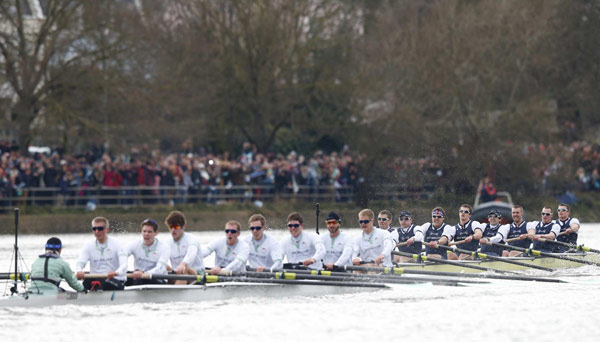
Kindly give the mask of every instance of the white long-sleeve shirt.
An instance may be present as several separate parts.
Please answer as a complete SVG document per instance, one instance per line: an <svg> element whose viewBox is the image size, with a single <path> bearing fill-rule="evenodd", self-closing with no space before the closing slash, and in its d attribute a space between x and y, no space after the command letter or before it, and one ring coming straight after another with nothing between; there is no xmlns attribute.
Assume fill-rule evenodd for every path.
<svg viewBox="0 0 600 342"><path fill-rule="evenodd" d="M221 267L223 270L237 272L245 271L245 267L249 254L250 248L246 242L238 239L238 240L235 244L231 246L227 244L227 238L221 238L211 242L207 247L202 249L202 257L204 258L213 253L215 253L215 267Z"/></svg>
<svg viewBox="0 0 600 342"><path fill-rule="evenodd" d="M504 224L506 225L501 225L498 229L497 234L492 237L489 238L489 241L493 243L499 243L506 240L508 236L510 228L510 224ZM483 229L485 235L485 227Z"/></svg>
<svg viewBox="0 0 600 342"><path fill-rule="evenodd" d="M119 241L109 236L108 237L105 243L101 244L96 240L91 241L82 248L76 266L76 271L83 271L89 261L90 265L90 273L103 274L114 271L119 274L114 278L125 282L128 264L128 255L126 250Z"/></svg>
<svg viewBox="0 0 600 342"><path fill-rule="evenodd" d="M453 241L456 234L457 229L456 225L446 225L442 234L442 236L446 236L448 240L449 241ZM473 231L473 233L476 229L480 229L483 233L483 229L484 231L486 225L481 223L477 221L471 221L471 228ZM469 222L466 223L469 224Z"/></svg>
<svg viewBox="0 0 600 342"><path fill-rule="evenodd" d="M353 259L359 257L364 261L373 261L382 254L384 254L383 265L387 267L392 267L393 265L391 259L391 253L395 245L390 233L384 230L378 229L374 229L369 235L363 232L356 238L355 247L353 254Z"/></svg>
<svg viewBox="0 0 600 342"><path fill-rule="evenodd" d="M307 267L317 270L322 269L322 260L325 255L326 251L321 239L317 234L309 232L303 232L296 238L290 236L283 238L280 243L283 251L287 259L288 263L298 263L311 258L315 260L315 262Z"/></svg>
<svg viewBox="0 0 600 342"><path fill-rule="evenodd" d="M172 268L176 269L181 262L185 262L189 267L195 270L200 274L204 273L204 265L202 255L202 251L200 243L194 236L188 233L184 232L178 242L171 238L168 243L170 250L170 260Z"/></svg>
<svg viewBox="0 0 600 342"><path fill-rule="evenodd" d="M354 249L354 242L351 236L341 231L337 237L333 238L328 234L322 235L322 241L326 251L323 261L326 264L333 263L337 266L352 266L352 256Z"/></svg>
<svg viewBox="0 0 600 342"><path fill-rule="evenodd" d="M283 268L283 252L279 243L276 239L267 234L263 234L263 238L260 240L255 240L252 235L247 236L243 239L249 246L249 252L248 263L250 267L254 268L261 267L265 267L271 270Z"/></svg>
<svg viewBox="0 0 600 342"><path fill-rule="evenodd" d="M156 239L152 245L148 247L143 242L143 238L130 244L127 249L128 255L134 255L134 266L135 270L140 270L146 273L159 275L162 274L167 274L166 266L167 266L170 256L170 249L168 245Z"/></svg>

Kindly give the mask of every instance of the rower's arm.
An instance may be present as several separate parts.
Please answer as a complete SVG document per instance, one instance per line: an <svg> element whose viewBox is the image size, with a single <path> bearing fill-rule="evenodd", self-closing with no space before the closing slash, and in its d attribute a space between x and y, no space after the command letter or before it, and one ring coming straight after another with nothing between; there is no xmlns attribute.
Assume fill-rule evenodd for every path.
<svg viewBox="0 0 600 342"><path fill-rule="evenodd" d="M83 271L86 265L89 260L89 254L87 246L85 246L81 251L78 259L76 265L76 270L79 271Z"/></svg>
<svg viewBox="0 0 600 342"><path fill-rule="evenodd" d="M202 258L204 259L215 251L217 247L216 247L219 241L220 240L214 240L216 241L212 241L208 246L207 244L206 248L201 248Z"/></svg>
<svg viewBox="0 0 600 342"><path fill-rule="evenodd" d="M238 270L244 268L248 259L250 250L249 246L246 242L238 240L238 244L237 248L238 250L238 254L236 258L225 267L222 269L227 271L234 270Z"/></svg>
<svg viewBox="0 0 600 342"><path fill-rule="evenodd" d="M424 225L422 226L416 226L414 229L415 234L414 237L414 241L417 242L423 242L425 232L422 231Z"/></svg>
<svg viewBox="0 0 600 342"><path fill-rule="evenodd" d="M579 231L578 230L580 229L580 224L578 219L574 218L572 220L571 218L570 228L574 234L575 233Z"/></svg>
<svg viewBox="0 0 600 342"><path fill-rule="evenodd" d="M190 245L189 245L185 256L182 261L183 262L187 265L192 265L197 256L199 251L198 245L196 244L192 244ZM177 265L173 265L173 267L177 267Z"/></svg>
<svg viewBox="0 0 600 342"><path fill-rule="evenodd" d="M508 235L510 228L510 226L508 225L502 225L498 230L497 234L489 239L490 242L495 243L500 243L500 242L505 240Z"/></svg>
<svg viewBox="0 0 600 342"><path fill-rule="evenodd" d="M282 269L283 267L283 254L284 254L280 244L276 242L273 242L270 247L270 254L272 261L273 259L273 264L271 267L271 271L277 269Z"/></svg>
<svg viewBox="0 0 600 342"><path fill-rule="evenodd" d="M473 239L478 240L482 238L483 236L483 231L485 227L486 226L478 222L478 225L473 229L474 233L473 235Z"/></svg>
<svg viewBox="0 0 600 342"><path fill-rule="evenodd" d="M75 290L79 292L83 292L84 290L82 283L78 282L76 278L68 263L62 259L58 258L60 259L56 259L56 262L58 262L61 269L61 271L60 276L65 279L69 286Z"/></svg>
<svg viewBox="0 0 600 342"><path fill-rule="evenodd" d="M334 264L335 266L345 265L350 262L351 262L351 258L353 253L353 248L351 244L349 242L351 241L347 241L342 252L342 253L338 259Z"/></svg>
<svg viewBox="0 0 600 342"><path fill-rule="evenodd" d="M120 276L124 276L127 272L128 264L128 257L129 257L128 253L126 249L120 248L118 252L119 267L118 268L118 269L114 271Z"/></svg>
<svg viewBox="0 0 600 342"><path fill-rule="evenodd" d="M316 261L322 260L324 257L326 253L326 250L321 240L319 239L314 242L314 246L316 250L314 254L311 258L315 260Z"/></svg>
<svg viewBox="0 0 600 342"><path fill-rule="evenodd" d="M159 259L158 259L155 267L145 272L145 273L152 274L166 274L167 272L166 268L169 260L170 258L170 247L166 245L163 244L159 251Z"/></svg>

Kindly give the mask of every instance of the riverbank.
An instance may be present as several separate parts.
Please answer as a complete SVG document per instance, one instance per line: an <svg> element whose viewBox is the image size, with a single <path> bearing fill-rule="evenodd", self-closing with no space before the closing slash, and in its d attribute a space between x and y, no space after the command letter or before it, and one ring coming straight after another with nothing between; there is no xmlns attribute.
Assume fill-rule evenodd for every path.
<svg viewBox="0 0 600 342"><path fill-rule="evenodd" d="M280 201L265 204L260 208L250 204L233 203L217 205L198 204L194 205L119 208L113 209L98 209L92 212L59 210L41 207L20 209L19 234L49 234L80 233L88 231L92 220L95 216L105 216L110 220L113 231L122 232L135 232L139 230L139 223L146 218L152 218L161 223L171 210L181 210L186 215L188 222L187 229L193 231L203 231L223 229L225 223L229 220L238 220L245 226L249 216L255 213L261 213L267 217L270 228L283 228L288 214L293 211L297 211L303 215L306 227L314 228L316 223L315 204L306 202ZM379 210L388 209L395 215L404 210L410 210L418 225L428 221L431 208L440 205L447 210L446 222L453 224L458 220L457 209L462 202L472 204L472 197L443 195L424 201L401 200L397 201L371 201L368 206L377 213ZM600 194L592 193L577 194L579 201L571 206L572 217L578 217L581 222L600 222L600 213L595 209L600 208ZM330 211L336 211L342 218L342 227L356 227L357 214L362 208L352 203L320 203L319 229L326 230L324 219ZM523 204L528 220L538 220L538 213L545 204L555 208L559 202L552 197L540 198L522 198L512 198L516 203ZM14 212L0 213L0 234L14 234ZM166 229L163 223L160 230Z"/></svg>

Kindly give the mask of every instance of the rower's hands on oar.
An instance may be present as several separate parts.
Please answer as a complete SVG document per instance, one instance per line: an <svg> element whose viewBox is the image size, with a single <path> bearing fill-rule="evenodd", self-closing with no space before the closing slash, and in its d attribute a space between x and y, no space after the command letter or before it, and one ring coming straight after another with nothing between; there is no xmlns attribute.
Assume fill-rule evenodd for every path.
<svg viewBox="0 0 600 342"><path fill-rule="evenodd" d="M265 271L266 267L260 266L258 267L256 267L256 272L261 272Z"/></svg>
<svg viewBox="0 0 600 342"><path fill-rule="evenodd" d="M178 274L187 274L188 267L186 263L185 262L181 262L177 268L176 268L175 272Z"/></svg>
<svg viewBox="0 0 600 342"><path fill-rule="evenodd" d="M354 258L352 261L353 265L360 265L361 263L361 259L359 258Z"/></svg>
<svg viewBox="0 0 600 342"><path fill-rule="evenodd" d="M301 263L305 266L308 266L314 263L316 259L310 258L305 260Z"/></svg>
<svg viewBox="0 0 600 342"><path fill-rule="evenodd" d="M85 272L83 271L79 271L77 272L76 273L76 278L80 280L84 279Z"/></svg>
<svg viewBox="0 0 600 342"><path fill-rule="evenodd" d="M107 274L107 279L111 280L112 279L119 275L117 272L113 271L109 271Z"/></svg>
<svg viewBox="0 0 600 342"><path fill-rule="evenodd" d="M144 272L140 270L137 270L132 273L132 278L135 280L139 279L143 276Z"/></svg>
<svg viewBox="0 0 600 342"><path fill-rule="evenodd" d="M381 255L380 255L374 260L376 265L378 265L382 264L383 261L385 257L382 253Z"/></svg>
<svg viewBox="0 0 600 342"><path fill-rule="evenodd" d="M409 238L406 242L406 245L409 246L410 246L415 242L415 238L413 237Z"/></svg>
<svg viewBox="0 0 600 342"><path fill-rule="evenodd" d="M491 244L488 240L487 238L481 238L479 241L480 245L484 245Z"/></svg>
<svg viewBox="0 0 600 342"><path fill-rule="evenodd" d="M428 244L429 247L432 248L438 248L438 245L437 241L430 241Z"/></svg>
<svg viewBox="0 0 600 342"><path fill-rule="evenodd" d="M325 264L326 269L329 270L333 270L335 265L333 264L335 263L327 263L329 264Z"/></svg>
<svg viewBox="0 0 600 342"><path fill-rule="evenodd" d="M530 235L526 234L521 234L519 237L520 240L525 240L523 239L529 238Z"/></svg>
<svg viewBox="0 0 600 342"><path fill-rule="evenodd" d="M211 269L209 273L212 275L219 275L219 271L220 272L222 268L217 266Z"/></svg>

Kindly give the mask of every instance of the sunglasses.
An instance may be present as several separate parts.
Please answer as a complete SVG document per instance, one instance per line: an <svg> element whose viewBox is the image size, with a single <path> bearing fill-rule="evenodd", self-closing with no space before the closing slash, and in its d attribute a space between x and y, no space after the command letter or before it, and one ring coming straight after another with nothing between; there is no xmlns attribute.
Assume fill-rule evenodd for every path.
<svg viewBox="0 0 600 342"><path fill-rule="evenodd" d="M262 229L264 227L260 226L252 226L248 228L253 231L258 231Z"/></svg>
<svg viewBox="0 0 600 342"><path fill-rule="evenodd" d="M411 219L408 217L402 217L398 219L401 221L407 221Z"/></svg>
<svg viewBox="0 0 600 342"><path fill-rule="evenodd" d="M559 212L564 212L568 211L568 210L564 208L560 208L556 210Z"/></svg>
<svg viewBox="0 0 600 342"><path fill-rule="evenodd" d="M382 217L377 219L379 221L388 221L388 218Z"/></svg>
<svg viewBox="0 0 600 342"><path fill-rule="evenodd" d="M332 221L326 221L326 224L329 225L334 225L338 223L338 221L334 220L330 220Z"/></svg>
<svg viewBox="0 0 600 342"><path fill-rule="evenodd" d="M489 215L486 217L491 218L499 218L499 216L495 215Z"/></svg>
<svg viewBox="0 0 600 342"><path fill-rule="evenodd" d="M470 214L470 211L468 210L459 210L459 214L460 213Z"/></svg>
<svg viewBox="0 0 600 342"><path fill-rule="evenodd" d="M239 233L239 230L227 229L225 231L226 234L235 234Z"/></svg>
<svg viewBox="0 0 600 342"><path fill-rule="evenodd" d="M552 213L548 213L542 212L541 215L544 216L552 216Z"/></svg>
<svg viewBox="0 0 600 342"><path fill-rule="evenodd" d="M96 226L98 227L93 227L91 228L93 232L94 231L102 231L107 227L101 226Z"/></svg>
<svg viewBox="0 0 600 342"><path fill-rule="evenodd" d="M300 224L288 224L288 226L287 224L288 228L299 228L300 226Z"/></svg>
<svg viewBox="0 0 600 342"><path fill-rule="evenodd" d="M359 222L358 220L359 224L367 224L372 220L359 220Z"/></svg>
<svg viewBox="0 0 600 342"><path fill-rule="evenodd" d="M179 229L182 227L178 225L170 225L169 228L170 230Z"/></svg>
<svg viewBox="0 0 600 342"><path fill-rule="evenodd" d="M444 216L433 215L432 218L437 219L435 218L440 219L444 217Z"/></svg>

